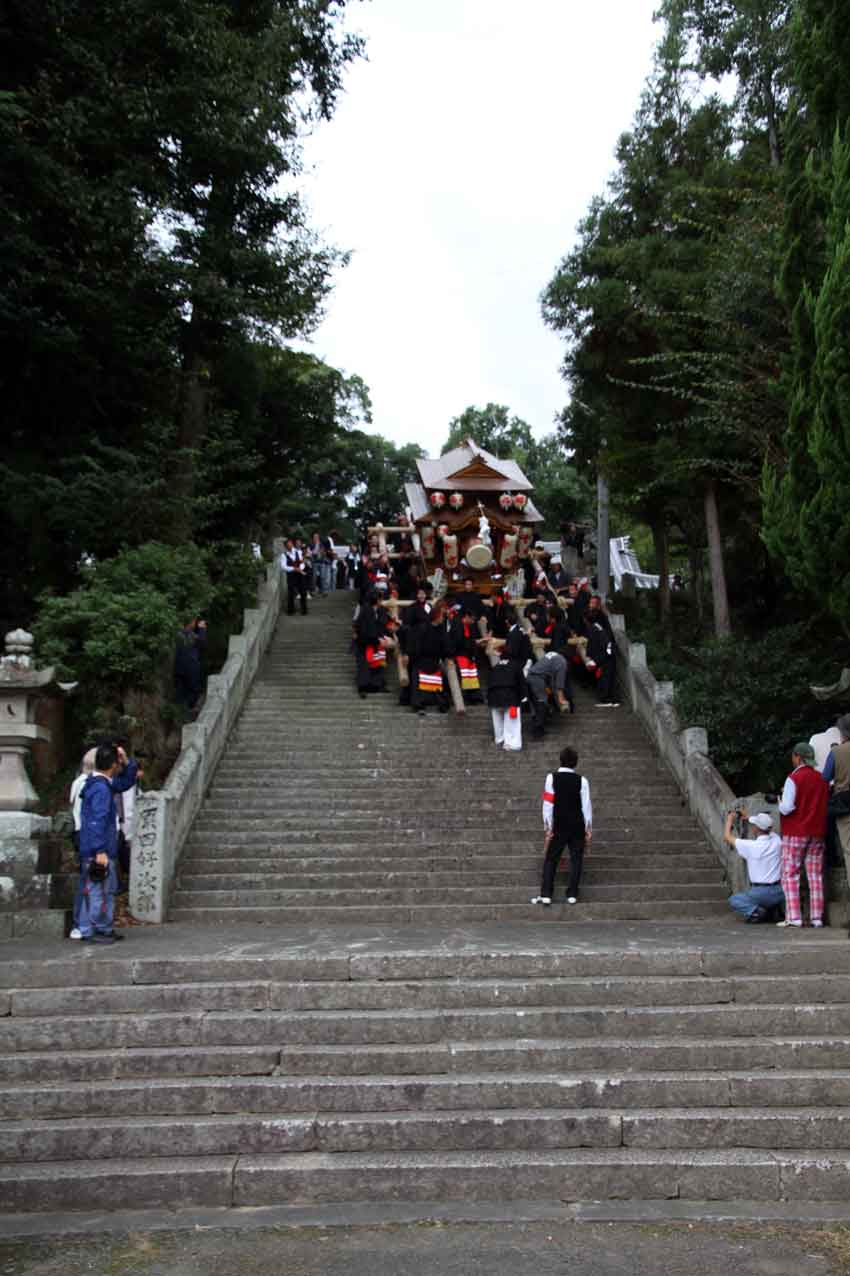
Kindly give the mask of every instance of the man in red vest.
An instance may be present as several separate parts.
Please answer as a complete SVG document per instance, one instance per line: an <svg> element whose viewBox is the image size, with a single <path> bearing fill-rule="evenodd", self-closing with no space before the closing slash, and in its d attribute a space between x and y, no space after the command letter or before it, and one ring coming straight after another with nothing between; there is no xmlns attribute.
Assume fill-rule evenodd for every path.
<svg viewBox="0 0 850 1276"><path fill-rule="evenodd" d="M809 742L794 744L791 754L792 770L785 782L779 804L781 819L782 853L781 880L786 902L786 919L780 926L798 927L802 925L800 901L800 882L801 868L804 863L809 887L811 925L815 927L823 926L824 895L823 873L829 785L814 767L815 753Z"/></svg>

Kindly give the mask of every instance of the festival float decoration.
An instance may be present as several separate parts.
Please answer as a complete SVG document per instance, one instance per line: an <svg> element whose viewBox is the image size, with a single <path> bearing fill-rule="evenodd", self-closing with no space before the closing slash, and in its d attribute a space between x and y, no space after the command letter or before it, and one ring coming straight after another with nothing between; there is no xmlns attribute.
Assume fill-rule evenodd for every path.
<svg viewBox="0 0 850 1276"><path fill-rule="evenodd" d="M521 559L527 557L534 541L534 528L527 526L520 526L518 529L518 554Z"/></svg>
<svg viewBox="0 0 850 1276"><path fill-rule="evenodd" d="M421 551L423 558L426 562L432 560L436 557L436 532L433 525L427 524L422 527L420 532L421 544Z"/></svg>
<svg viewBox="0 0 850 1276"><path fill-rule="evenodd" d="M420 482L406 484L405 490L414 528L418 534L424 575L433 581L438 570L442 573L449 591L458 588L462 577L471 576L477 593L486 596L503 585L505 573L513 569L534 543L536 527L543 521L532 500L532 486L515 461L494 456L467 438L460 446L438 458L423 458L417 461ZM439 525L433 516L439 510Z"/></svg>
<svg viewBox="0 0 850 1276"><path fill-rule="evenodd" d="M453 570L457 568L459 564L459 555L458 538L456 534L452 534L447 526L443 525L439 530L441 539L443 544L443 552L444 564L446 568Z"/></svg>
<svg viewBox="0 0 850 1276"><path fill-rule="evenodd" d="M517 553L518 537L517 533L511 533L505 535L502 540L502 544L499 559L500 566L506 571L510 571L515 567L517 560Z"/></svg>

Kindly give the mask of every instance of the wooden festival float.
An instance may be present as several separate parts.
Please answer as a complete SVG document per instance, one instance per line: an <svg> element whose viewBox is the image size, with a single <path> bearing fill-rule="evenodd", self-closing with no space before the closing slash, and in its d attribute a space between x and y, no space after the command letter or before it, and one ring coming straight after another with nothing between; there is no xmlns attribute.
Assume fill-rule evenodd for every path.
<svg viewBox="0 0 850 1276"><path fill-rule="evenodd" d="M404 485L424 570L438 594L460 590L465 577L472 577L476 591L485 598L498 589L522 596L522 577L515 579L522 559L528 557L534 545L536 527L544 520L531 499L532 486L515 461L497 458L468 438L458 447L437 458L424 458L417 462L421 482Z"/></svg>
<svg viewBox="0 0 850 1276"><path fill-rule="evenodd" d="M500 590L519 601L523 593L522 561L532 555L536 528L544 519L531 500L532 485L515 461L499 459L468 438L460 446L438 457L417 460L420 481L404 484L408 504L407 525L396 527L375 526L370 529L377 551L397 557L387 536L400 533L409 537L421 561L423 576L431 582L434 599L461 592L465 578L471 578L476 592L485 599ZM449 686L456 712L465 712L454 660L445 662ZM407 685L407 665L396 647L400 684ZM388 607L398 615L398 609L409 604L410 600L394 600ZM499 658L494 650L488 652L492 661Z"/></svg>

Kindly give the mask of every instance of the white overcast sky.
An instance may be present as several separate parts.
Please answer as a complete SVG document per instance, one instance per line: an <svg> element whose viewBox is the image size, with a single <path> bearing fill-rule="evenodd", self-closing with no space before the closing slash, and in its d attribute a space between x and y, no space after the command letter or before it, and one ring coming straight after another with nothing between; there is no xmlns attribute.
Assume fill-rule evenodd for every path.
<svg viewBox="0 0 850 1276"><path fill-rule="evenodd" d="M315 226L330 243L352 252L351 264L339 273L324 321L308 347L332 365L363 377L370 388L374 411L373 429L398 443L415 441L431 453L439 452L451 419L470 404L503 403L543 435L567 397L559 372L562 342L542 324L538 296L575 240L575 226L612 171L615 140L631 124L659 31L652 21L655 0L368 0L349 5L346 26L366 36L368 60L350 66L335 116L305 143L307 174L302 185Z"/></svg>

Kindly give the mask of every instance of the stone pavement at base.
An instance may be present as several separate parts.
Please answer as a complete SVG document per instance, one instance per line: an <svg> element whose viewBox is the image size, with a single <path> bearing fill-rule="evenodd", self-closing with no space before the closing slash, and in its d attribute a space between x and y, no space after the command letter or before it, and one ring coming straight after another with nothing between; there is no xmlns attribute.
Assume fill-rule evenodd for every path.
<svg viewBox="0 0 850 1276"><path fill-rule="evenodd" d="M762 962L766 955L804 949L819 952L826 946L848 947L847 932L837 928L787 930L766 926L751 929L730 915L708 922L581 922L579 909L556 925L521 922L464 923L450 926L338 924L332 926L229 923L138 927L128 930L126 943L107 949L94 949L66 941L39 938L23 939L1 951L0 988L11 984L1 973L13 965L21 972L29 963L58 962L69 973L141 960L184 961L287 958L374 955L381 953L509 953L516 952L564 953L574 949L588 954L624 950L647 953L668 949L742 954L755 953Z"/></svg>
<svg viewBox="0 0 850 1276"><path fill-rule="evenodd" d="M416 1226L344 1227L293 1231L183 1232L133 1233L120 1237L100 1236L52 1241L0 1242L0 1271L6 1276L199 1276L323 1276L473 1276L839 1276L850 1271L846 1257L850 1249L847 1230L776 1225L568 1223L542 1220L527 1223L479 1224L442 1223Z"/></svg>

